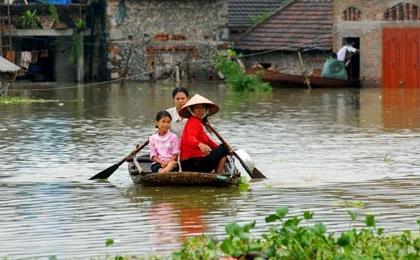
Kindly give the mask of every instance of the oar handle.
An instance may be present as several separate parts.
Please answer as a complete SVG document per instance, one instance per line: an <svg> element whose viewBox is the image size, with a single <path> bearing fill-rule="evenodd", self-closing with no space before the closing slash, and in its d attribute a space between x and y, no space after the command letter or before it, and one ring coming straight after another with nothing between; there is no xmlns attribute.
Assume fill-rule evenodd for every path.
<svg viewBox="0 0 420 260"><path fill-rule="evenodd" d="M137 147L137 148L130 152L130 154L129 154L119 162L117 164L118 166L122 164L130 158L134 156L136 154L146 146L148 145L149 141L148 139L147 141L145 141L142 145Z"/></svg>
<svg viewBox="0 0 420 260"><path fill-rule="evenodd" d="M217 136L230 152L233 152L233 149L232 148L222 136L217 132L209 121L207 121L206 124L207 127Z"/></svg>

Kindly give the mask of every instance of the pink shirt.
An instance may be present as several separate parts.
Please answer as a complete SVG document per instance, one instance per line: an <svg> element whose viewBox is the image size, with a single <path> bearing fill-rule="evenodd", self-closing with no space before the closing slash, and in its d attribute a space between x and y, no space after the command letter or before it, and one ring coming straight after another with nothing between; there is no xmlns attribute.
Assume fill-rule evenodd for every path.
<svg viewBox="0 0 420 260"><path fill-rule="evenodd" d="M150 150L150 159L154 156L158 156L161 160L166 161L167 161L171 160L172 156L180 153L180 149L179 138L173 133L169 131L164 135L162 136L157 133L153 135L149 138Z"/></svg>

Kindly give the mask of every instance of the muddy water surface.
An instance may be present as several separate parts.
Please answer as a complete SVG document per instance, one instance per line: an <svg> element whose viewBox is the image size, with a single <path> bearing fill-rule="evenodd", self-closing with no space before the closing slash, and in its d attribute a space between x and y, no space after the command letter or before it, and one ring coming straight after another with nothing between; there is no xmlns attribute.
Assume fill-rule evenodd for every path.
<svg viewBox="0 0 420 260"><path fill-rule="evenodd" d="M190 87L191 93L199 93L220 104L221 110L212 120L216 128L233 146L243 148L253 157L257 166L269 179L262 182L251 182L251 192L240 192L234 188L225 189L203 188L146 188L133 185L127 173L126 165L121 166L106 182L87 181L89 177L119 161L138 143L143 142L154 130L153 121L156 111L170 106L172 86L131 83L122 89L117 85L59 88L64 86L16 87L9 94L48 99L54 102L14 105L0 105L0 238L0 257L19 258L56 256L62 258L115 254L163 254L178 246L184 238L204 232L223 236L225 223L236 221L242 223L257 220L256 234L267 230L264 217L279 207L288 206L291 214L300 214L305 210L315 211L315 221L324 221L329 231L340 231L351 226L347 210L355 210L361 214L374 213L380 226L391 232L406 230L417 230L416 220L420 215L420 91L382 91L378 89L274 89L271 93L243 95L232 93L224 85L197 83ZM104 241L109 238L116 239L116 244L106 249ZM365 208L353 208L362 203Z"/></svg>

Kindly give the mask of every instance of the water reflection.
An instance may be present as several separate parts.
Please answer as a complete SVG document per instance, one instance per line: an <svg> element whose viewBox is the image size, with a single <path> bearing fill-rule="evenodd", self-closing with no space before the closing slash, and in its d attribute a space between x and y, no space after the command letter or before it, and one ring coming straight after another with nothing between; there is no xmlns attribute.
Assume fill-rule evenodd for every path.
<svg viewBox="0 0 420 260"><path fill-rule="evenodd" d="M117 162L133 149L136 143L142 143L154 130L154 116L157 110L171 106L171 85L153 85L131 82L124 88L114 85L56 89L51 86L35 91L17 88L13 94L55 100L47 103L0 106L0 231L0 257L17 258L31 258L52 256L89 258L93 255L165 253L178 246L185 237L207 232L219 237L224 234L224 224L235 221L244 223L257 219L256 233L260 233L268 227L263 218L280 206L289 206L291 214L300 214L305 210L315 211L316 220L325 222L330 231L341 231L349 226L348 208L341 201L358 200L366 203L366 209L357 209L361 214L371 212L378 215L378 224L392 231L407 229L418 230L414 217L420 215L419 208L420 137L418 93L407 91L388 92L375 89L275 89L270 93L233 93L223 85L211 83L196 83L189 87L191 93L200 93L221 105L221 111L211 119L217 130L235 147L243 148L254 158L257 167L270 179L262 182L251 182L251 192L241 193L234 189L190 188L147 188L133 185L125 166L121 166L106 182L90 182L88 178ZM106 249L104 242L109 237L118 241L114 246Z"/></svg>
<svg viewBox="0 0 420 260"><path fill-rule="evenodd" d="M240 192L235 188L208 188L186 187L144 187L137 185L133 185L122 194L133 204L143 208L145 202L149 202L150 212L150 217L149 221L152 225L155 231L152 238L157 244L162 243L181 243L185 238L201 234L208 231L208 224L205 217L214 214L213 212L218 212L223 211L232 207L235 200L240 199Z"/></svg>
<svg viewBox="0 0 420 260"><path fill-rule="evenodd" d="M391 129L420 129L420 89L411 88L405 89L384 88L382 91L383 121L384 127Z"/></svg>

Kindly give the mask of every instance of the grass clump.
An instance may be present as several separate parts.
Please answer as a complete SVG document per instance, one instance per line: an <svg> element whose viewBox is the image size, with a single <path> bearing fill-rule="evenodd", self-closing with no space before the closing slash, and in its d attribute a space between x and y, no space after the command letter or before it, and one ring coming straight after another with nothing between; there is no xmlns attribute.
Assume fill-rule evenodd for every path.
<svg viewBox="0 0 420 260"><path fill-rule="evenodd" d="M235 223L228 224L225 228L227 237L221 241L207 235L191 238L184 243L181 249L172 253L173 259L301 259L420 259L420 237L408 231L398 234L385 234L383 229L376 227L375 215L369 214L365 215L364 222L366 226L360 229L352 228L338 235L331 233L327 233L326 227L321 223L310 224L314 214L308 211L304 212L301 217L295 216L287 218L288 208L280 208L275 212L266 217L265 221L272 224L268 231L258 237L252 236L251 231L256 225L256 221L243 225ZM356 220L357 214L349 211L352 221Z"/></svg>
<svg viewBox="0 0 420 260"><path fill-rule="evenodd" d="M0 96L0 104L6 105L10 104L14 105L18 104L37 103L41 103L52 102L51 100L37 99L28 98L24 97L14 96Z"/></svg>

